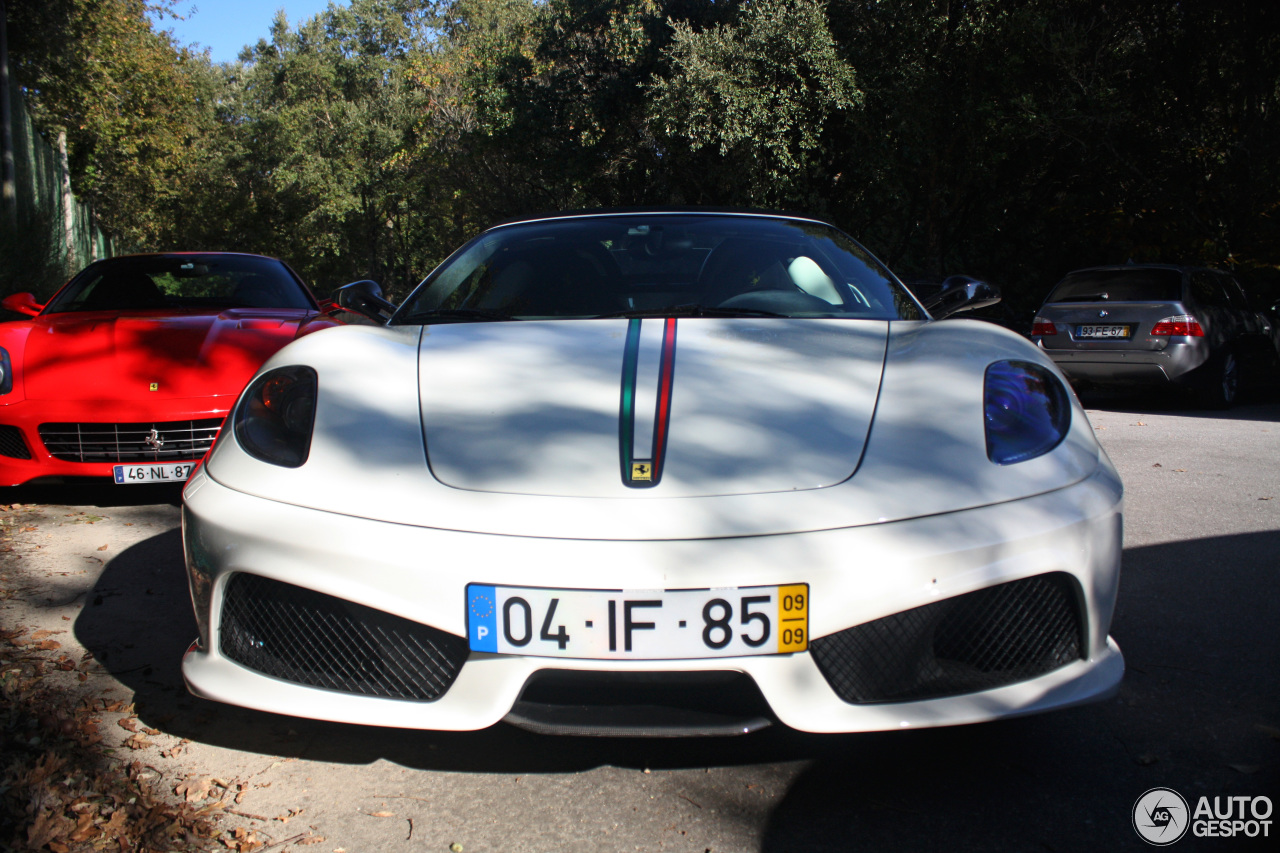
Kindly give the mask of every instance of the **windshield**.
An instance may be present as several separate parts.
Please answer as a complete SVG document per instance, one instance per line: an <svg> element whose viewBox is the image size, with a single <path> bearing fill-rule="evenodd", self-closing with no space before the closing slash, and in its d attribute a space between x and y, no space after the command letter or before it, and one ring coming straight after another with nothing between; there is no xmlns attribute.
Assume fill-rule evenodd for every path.
<svg viewBox="0 0 1280 853"><path fill-rule="evenodd" d="M478 320L668 316L759 316L888 319L923 319L919 305L867 251L836 229L814 222L739 214L600 214L493 228L462 248L418 287L390 322L404 324Z"/></svg>
<svg viewBox="0 0 1280 853"><path fill-rule="evenodd" d="M203 254L199 255L179 255L131 256L104 260L91 265L70 282L51 302L45 313L112 310L163 309L188 307L309 309L314 307L313 300L284 264L277 260L251 255Z"/></svg>
<svg viewBox="0 0 1280 853"><path fill-rule="evenodd" d="M1109 270L1088 270L1070 274L1059 283L1048 298L1048 303L1065 302L1120 301L1175 302L1181 300L1182 275L1180 271L1175 269L1133 267Z"/></svg>

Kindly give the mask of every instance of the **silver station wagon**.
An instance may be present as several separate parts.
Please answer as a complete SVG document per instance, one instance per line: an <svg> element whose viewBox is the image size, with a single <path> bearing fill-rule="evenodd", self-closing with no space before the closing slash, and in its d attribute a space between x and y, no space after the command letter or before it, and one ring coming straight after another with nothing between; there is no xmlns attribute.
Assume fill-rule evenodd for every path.
<svg viewBox="0 0 1280 853"><path fill-rule="evenodd" d="M1224 409L1235 403L1243 377L1275 379L1277 348L1269 319L1253 306L1234 276L1221 271L1168 265L1131 265L1088 268L1072 272L1056 285L1034 319L1032 338L1073 382L1119 385L1181 386L1194 392L1205 406Z"/></svg>

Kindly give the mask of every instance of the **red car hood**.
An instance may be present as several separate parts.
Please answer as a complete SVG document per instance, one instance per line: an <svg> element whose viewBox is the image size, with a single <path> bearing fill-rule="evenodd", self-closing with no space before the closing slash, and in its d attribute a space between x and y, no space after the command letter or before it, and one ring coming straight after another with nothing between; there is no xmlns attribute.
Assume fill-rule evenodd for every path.
<svg viewBox="0 0 1280 853"><path fill-rule="evenodd" d="M264 360L296 336L300 323L315 312L286 309L228 309L222 311L171 313L157 311L115 312L77 312L35 317L22 357L25 396L29 399L88 400L149 400L237 394Z"/></svg>

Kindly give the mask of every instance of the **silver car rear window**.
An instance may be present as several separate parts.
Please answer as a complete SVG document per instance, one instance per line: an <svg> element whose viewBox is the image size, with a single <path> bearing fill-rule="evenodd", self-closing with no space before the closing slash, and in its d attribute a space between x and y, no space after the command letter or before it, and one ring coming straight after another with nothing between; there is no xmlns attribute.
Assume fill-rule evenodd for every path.
<svg viewBox="0 0 1280 853"><path fill-rule="evenodd" d="M1180 271L1172 269L1133 268L1135 269L1093 270L1071 273L1058 284L1048 298L1048 303L1108 301L1176 302L1182 300L1182 277Z"/></svg>

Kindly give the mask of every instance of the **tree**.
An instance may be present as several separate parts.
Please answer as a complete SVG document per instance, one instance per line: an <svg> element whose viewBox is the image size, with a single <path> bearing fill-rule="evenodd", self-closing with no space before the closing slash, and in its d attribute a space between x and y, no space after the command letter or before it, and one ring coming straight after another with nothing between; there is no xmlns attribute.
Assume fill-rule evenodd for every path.
<svg viewBox="0 0 1280 853"><path fill-rule="evenodd" d="M665 159L696 190L696 201L780 206L812 200L826 191L834 177L822 155L825 130L833 114L855 108L862 97L855 83L854 71L839 55L819 0L763 0L747 4L733 22L698 30L690 22L673 21L674 39L664 53L671 66L670 76L654 79L648 86L653 101L647 117L664 145ZM713 157L695 156L706 149Z"/></svg>
<svg viewBox="0 0 1280 853"><path fill-rule="evenodd" d="M153 32L147 11L171 9L172 0L46 0L39 3L9 4L11 61L34 121L54 144L63 133L75 194L92 204L103 226L134 245L147 246L164 239L166 224L157 212L182 197L185 177L195 165L195 142L210 131L209 116L195 81L197 56L174 46L167 35Z"/></svg>

